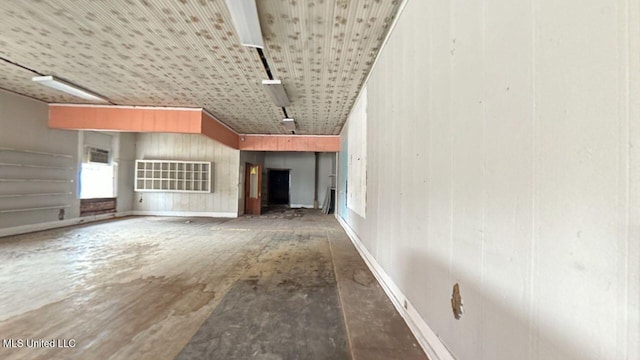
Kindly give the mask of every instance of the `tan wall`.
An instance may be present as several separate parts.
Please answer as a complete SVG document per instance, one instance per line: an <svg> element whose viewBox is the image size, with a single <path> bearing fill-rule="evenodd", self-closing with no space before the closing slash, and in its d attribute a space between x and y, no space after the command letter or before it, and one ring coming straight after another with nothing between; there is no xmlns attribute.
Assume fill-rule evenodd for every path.
<svg viewBox="0 0 640 360"><path fill-rule="evenodd" d="M640 4L636 1L513 1L487 0L480 2L410 0L377 63L368 84L367 219L348 210L341 214L422 319L460 359L639 359L640 239L640 76ZM450 305L452 285L459 282L466 312L460 320L455 320ZM348 138L348 126L342 133L343 144Z"/></svg>

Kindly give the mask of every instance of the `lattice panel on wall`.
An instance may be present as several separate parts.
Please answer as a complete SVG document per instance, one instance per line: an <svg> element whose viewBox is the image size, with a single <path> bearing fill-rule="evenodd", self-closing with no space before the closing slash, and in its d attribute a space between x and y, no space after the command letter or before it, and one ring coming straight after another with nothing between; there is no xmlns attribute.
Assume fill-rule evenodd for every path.
<svg viewBox="0 0 640 360"><path fill-rule="evenodd" d="M159 160L136 160L135 192L177 192L200 193L211 193L211 170L212 166L211 162L185 161Z"/></svg>

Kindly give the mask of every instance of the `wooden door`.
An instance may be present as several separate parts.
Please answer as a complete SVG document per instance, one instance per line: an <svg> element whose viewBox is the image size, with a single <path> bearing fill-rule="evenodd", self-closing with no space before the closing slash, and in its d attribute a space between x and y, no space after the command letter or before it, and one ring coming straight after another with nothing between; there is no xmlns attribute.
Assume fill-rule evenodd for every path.
<svg viewBox="0 0 640 360"><path fill-rule="evenodd" d="M261 193L262 171L260 164L254 164L246 163L245 178L245 214L261 215Z"/></svg>

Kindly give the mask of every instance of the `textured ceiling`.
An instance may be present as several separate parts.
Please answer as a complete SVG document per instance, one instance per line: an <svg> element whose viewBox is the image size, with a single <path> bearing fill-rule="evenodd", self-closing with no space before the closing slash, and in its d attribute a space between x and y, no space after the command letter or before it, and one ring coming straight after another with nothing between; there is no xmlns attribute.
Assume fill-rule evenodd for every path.
<svg viewBox="0 0 640 360"><path fill-rule="evenodd" d="M267 77L256 50L240 46L224 0L46 0L1 0L0 5L0 56L22 66L0 61L0 87L49 102L82 103L81 99L32 83L30 79L35 74L24 67L45 75L55 75L106 97L115 104L203 107L240 133L285 133L279 122L283 116L281 109L272 104L260 82ZM338 134L400 5L400 0L257 0L265 44L264 51L275 78L282 80L292 102L286 112L298 122L298 134Z"/></svg>

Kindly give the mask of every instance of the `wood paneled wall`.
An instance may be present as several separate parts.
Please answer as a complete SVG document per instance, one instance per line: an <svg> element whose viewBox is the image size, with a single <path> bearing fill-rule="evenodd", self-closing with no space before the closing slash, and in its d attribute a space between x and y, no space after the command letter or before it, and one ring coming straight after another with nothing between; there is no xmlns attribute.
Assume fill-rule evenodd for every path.
<svg viewBox="0 0 640 360"><path fill-rule="evenodd" d="M207 161L212 163L212 193L142 192L136 193L136 198L134 202L134 211L139 214L191 215L200 216L235 217L238 211L239 151L202 136L195 134L143 133L137 135L136 148L136 159L157 160L161 159L174 160Z"/></svg>

